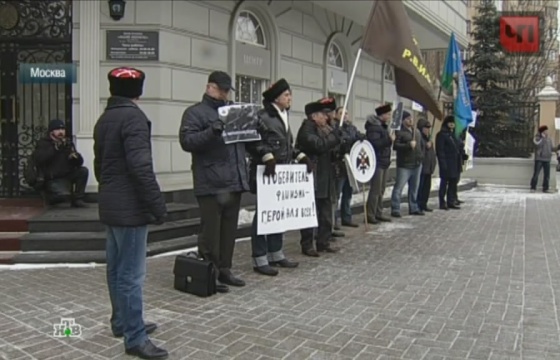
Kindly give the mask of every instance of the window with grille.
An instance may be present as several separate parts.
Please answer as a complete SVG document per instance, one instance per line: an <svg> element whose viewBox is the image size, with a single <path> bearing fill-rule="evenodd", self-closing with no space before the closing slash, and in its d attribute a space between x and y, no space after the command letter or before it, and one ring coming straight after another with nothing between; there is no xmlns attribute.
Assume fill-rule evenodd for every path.
<svg viewBox="0 0 560 360"><path fill-rule="evenodd" d="M267 47L266 35L263 28L262 23L255 14L249 11L241 11L237 19L236 30L236 41L253 46L263 47ZM267 85L267 80L244 75L237 75L235 81L235 87L237 91L235 93L235 102L252 103L260 104L262 97L262 93Z"/></svg>
<svg viewBox="0 0 560 360"><path fill-rule="evenodd" d="M330 48L329 46L328 57L327 62L329 66L343 70L344 70L344 63L341 50L340 49L335 43L331 43Z"/></svg>
<svg viewBox="0 0 560 360"><path fill-rule="evenodd" d="M387 81L394 81L394 74L393 67L390 65L389 64L385 64L384 70L385 68L384 79Z"/></svg>

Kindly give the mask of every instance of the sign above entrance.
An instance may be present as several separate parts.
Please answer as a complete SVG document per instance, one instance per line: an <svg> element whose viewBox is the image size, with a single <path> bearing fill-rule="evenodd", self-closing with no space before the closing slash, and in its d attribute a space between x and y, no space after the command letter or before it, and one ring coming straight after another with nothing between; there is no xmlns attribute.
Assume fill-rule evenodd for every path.
<svg viewBox="0 0 560 360"><path fill-rule="evenodd" d="M236 46L236 74L265 79L271 79L271 53L268 49L252 45L245 44L237 41Z"/></svg>
<svg viewBox="0 0 560 360"><path fill-rule="evenodd" d="M155 31L132 31L106 30L106 60L128 61L132 60L137 61L159 61L159 32Z"/></svg>

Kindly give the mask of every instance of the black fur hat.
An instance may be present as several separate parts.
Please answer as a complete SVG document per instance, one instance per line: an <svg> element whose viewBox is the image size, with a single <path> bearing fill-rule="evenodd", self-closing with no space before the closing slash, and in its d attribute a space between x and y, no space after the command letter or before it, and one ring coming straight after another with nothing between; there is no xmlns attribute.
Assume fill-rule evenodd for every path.
<svg viewBox="0 0 560 360"><path fill-rule="evenodd" d="M377 116L380 116L387 113L391 112L392 110L391 104L384 104L386 105L382 105L376 108L375 111Z"/></svg>
<svg viewBox="0 0 560 360"><path fill-rule="evenodd" d="M108 78L110 85L110 92L112 96L119 96L133 99L138 98L143 94L143 86L145 78L145 73L137 69L129 67L120 67L112 70L108 73Z"/></svg>
<svg viewBox="0 0 560 360"><path fill-rule="evenodd" d="M283 93L287 90L290 90L290 87L287 81L283 78L274 83L265 91L262 94L264 101L271 102L272 102L276 99Z"/></svg>

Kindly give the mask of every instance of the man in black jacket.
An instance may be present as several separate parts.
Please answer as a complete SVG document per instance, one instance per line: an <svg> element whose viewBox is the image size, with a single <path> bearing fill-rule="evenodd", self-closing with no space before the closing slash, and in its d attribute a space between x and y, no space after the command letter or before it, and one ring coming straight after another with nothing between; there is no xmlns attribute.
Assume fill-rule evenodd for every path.
<svg viewBox="0 0 560 360"><path fill-rule="evenodd" d="M369 116L366 122L365 127L367 139L373 146L377 158L376 169L370 183L367 201L367 222L371 224L376 224L381 221L390 223L391 219L383 216L383 197L385 192L387 179L388 169L391 162L391 148L396 136L388 129L391 118L391 104L386 104L380 106L375 109L377 115Z"/></svg>
<svg viewBox="0 0 560 360"><path fill-rule="evenodd" d="M305 113L307 117L303 122L298 132L296 147L310 158L314 165L315 199L318 224L316 242L316 249L313 249L314 229L307 229L301 230L301 241L302 253L307 256L318 257L320 252L334 253L339 251L338 247L331 246L329 240L332 234L333 209L331 198L335 183L335 178L332 166L334 159L334 150L341 142L341 133L328 125L328 113L332 111L332 99L322 99L322 100L305 104Z"/></svg>
<svg viewBox="0 0 560 360"><path fill-rule="evenodd" d="M396 139L393 146L397 153L397 177L393 189L391 199L391 215L398 218L401 217L400 210L401 197L404 186L408 184L408 193L409 215L422 215L426 214L418 207L417 199L418 187L421 173L423 158L425 150L425 143L419 130L415 128L411 114L403 110L401 130L397 132Z"/></svg>
<svg viewBox="0 0 560 360"><path fill-rule="evenodd" d="M417 127L420 131L425 144L425 151L423 160L419 186L418 190L417 199L418 206L421 211L427 212L431 212L434 210L427 206L430 194L432 181L432 176L435 170L437 163L437 159L434 144L430 137L432 124L425 119L419 119L418 122Z"/></svg>
<svg viewBox="0 0 560 360"><path fill-rule="evenodd" d="M142 94L145 75L142 71L131 68L115 68L108 75L111 96L103 113L94 127L94 172L99 185L99 219L107 228L106 260L107 264L107 279L112 309L111 326L113 334L117 337L124 337L125 353L145 359L163 359L167 357L167 350L156 347L147 336L157 328L155 324L144 323L142 293L146 270L146 260L148 224L163 224L167 213L165 201L157 182L153 167L150 134L150 121L136 103Z"/></svg>
<svg viewBox="0 0 560 360"><path fill-rule="evenodd" d="M226 72L216 71L209 75L207 86L202 101L187 108L182 117L179 138L182 149L192 155L193 190L200 208L201 226L198 242L198 251L203 258L213 263L219 273L217 287L217 292L229 292L227 285L240 287L245 286L245 281L233 275L231 271L242 193L249 190L249 183L246 159L247 155L245 143L225 144L222 135L225 124L219 119L218 109L229 104L228 98L231 91L235 91L230 77Z"/></svg>
<svg viewBox="0 0 560 360"><path fill-rule="evenodd" d="M44 189L47 195L49 204L54 205L65 201L70 195L70 202L73 207L86 207L83 201L89 173L87 168L82 166L84 161L82 156L76 150L70 139L66 138L65 124L62 120L56 119L52 119L49 123L47 136L38 141L34 154L34 159L38 168L45 178Z"/></svg>
<svg viewBox="0 0 560 360"><path fill-rule="evenodd" d="M256 177L258 165L265 165L264 176L275 176L275 164L290 164L294 162L306 164L308 173L312 171L312 163L306 155L293 147L293 136L289 124L289 110L292 99L292 93L289 85L285 79L280 79L269 87L263 94L263 108L259 113L260 124L259 131L262 141L254 143L250 147L251 158L250 167L250 182L251 192L256 194ZM252 244L252 254L254 266L254 271L264 275L273 276L277 275L278 271L270 266L277 266L285 268L294 268L298 266L297 262L289 261L285 256L282 250L284 233L263 235L257 235L258 223L258 208L253 219L251 236Z"/></svg>
<svg viewBox="0 0 560 360"><path fill-rule="evenodd" d="M356 228L360 226L352 221L351 199L352 201L353 190L348 177L346 166L344 159L345 155L350 153L354 143L365 140L366 136L358 131L355 125L352 124L348 112L342 115L343 107L340 106L336 108L334 120L335 120L335 128L340 128L344 134L345 138L349 140L345 145L340 147L335 168L335 172L337 176L336 186L336 197L334 198L335 214L335 230L338 230L337 224L339 219L342 226ZM340 199L340 207L338 210L338 203Z"/></svg>

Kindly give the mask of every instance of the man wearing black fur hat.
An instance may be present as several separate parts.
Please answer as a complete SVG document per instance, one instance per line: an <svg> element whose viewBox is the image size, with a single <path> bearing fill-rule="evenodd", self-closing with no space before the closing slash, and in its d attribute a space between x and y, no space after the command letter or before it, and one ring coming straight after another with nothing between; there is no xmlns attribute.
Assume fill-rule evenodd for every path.
<svg viewBox="0 0 560 360"><path fill-rule="evenodd" d="M298 132L296 148L308 155L314 165L315 197L316 202L318 223L316 242L316 250L313 246L314 229L305 229L301 231L301 241L302 253L307 256L318 257L320 252L336 253L339 249L329 244L329 240L332 234L333 211L332 200L332 195L335 185L335 177L331 167L334 161L334 151L341 142L342 135L340 130L336 130L328 125L329 118L328 113L333 111L332 106L332 99L324 99L306 104L305 113L307 117L303 122Z"/></svg>
<svg viewBox="0 0 560 360"><path fill-rule="evenodd" d="M107 264L107 280L112 307L111 328L115 337L124 337L125 353L145 359L166 359L168 352L155 346L147 336L156 329L156 324L144 323L142 293L146 270L146 260L148 224L162 224L167 216L166 204L157 182L153 167L150 136L151 123L137 104L138 98L142 95L145 75L142 71L131 68L115 68L108 75L111 96L103 113L94 127L94 172L99 185L99 192L98 196L100 221L107 226L106 260Z"/></svg>
<svg viewBox="0 0 560 360"><path fill-rule="evenodd" d="M275 164L290 164L294 162L306 164L308 172L312 172L312 163L306 155L293 147L294 140L289 123L289 111L292 100L292 93L288 82L284 79L280 79L269 87L263 94L263 109L259 112L261 141L250 145L251 160L250 165L250 178L251 192L256 194L256 174L258 165L265 165L264 176L275 176ZM257 235L258 223L258 211L255 211L255 215L253 220L251 237L252 243L252 255L254 266L254 271L261 274L271 276L277 275L278 271L271 266L287 268L294 268L298 266L297 262L289 261L285 256L282 250L283 244L283 234Z"/></svg>
<svg viewBox="0 0 560 360"><path fill-rule="evenodd" d="M242 193L250 190L246 159L246 143L238 143L226 144L222 136L225 124L219 117L218 108L231 104L229 100L230 91L235 91L231 78L226 72L214 71L209 75L206 90L200 102L187 108L182 117L179 138L182 149L192 155L193 190L200 208L201 227L198 239L198 251L203 258L213 263L219 275L216 290L222 293L230 291L227 285L239 287L245 286L245 282L231 272ZM260 154L261 158L266 154Z"/></svg>
<svg viewBox="0 0 560 360"><path fill-rule="evenodd" d="M66 137L66 127L64 121L58 119L54 119L49 122L47 136L38 141L34 154L34 159L38 168L45 177L44 189L48 198L47 200L50 205L60 204L70 198L71 206L80 208L86 206L83 201L84 196L89 174L88 169L83 166L83 157L77 151L71 140Z"/></svg>
<svg viewBox="0 0 560 360"><path fill-rule="evenodd" d="M388 169L391 162L391 152L392 145L395 139L395 134L389 130L389 124L391 120L391 113L392 109L390 104L386 104L375 108L376 114L368 117L365 125L366 135L368 140L372 145L376 154L376 169L370 183L367 202L367 221L371 224L376 224L381 221L390 223L391 219L383 216L383 197L385 192L387 179Z"/></svg>

